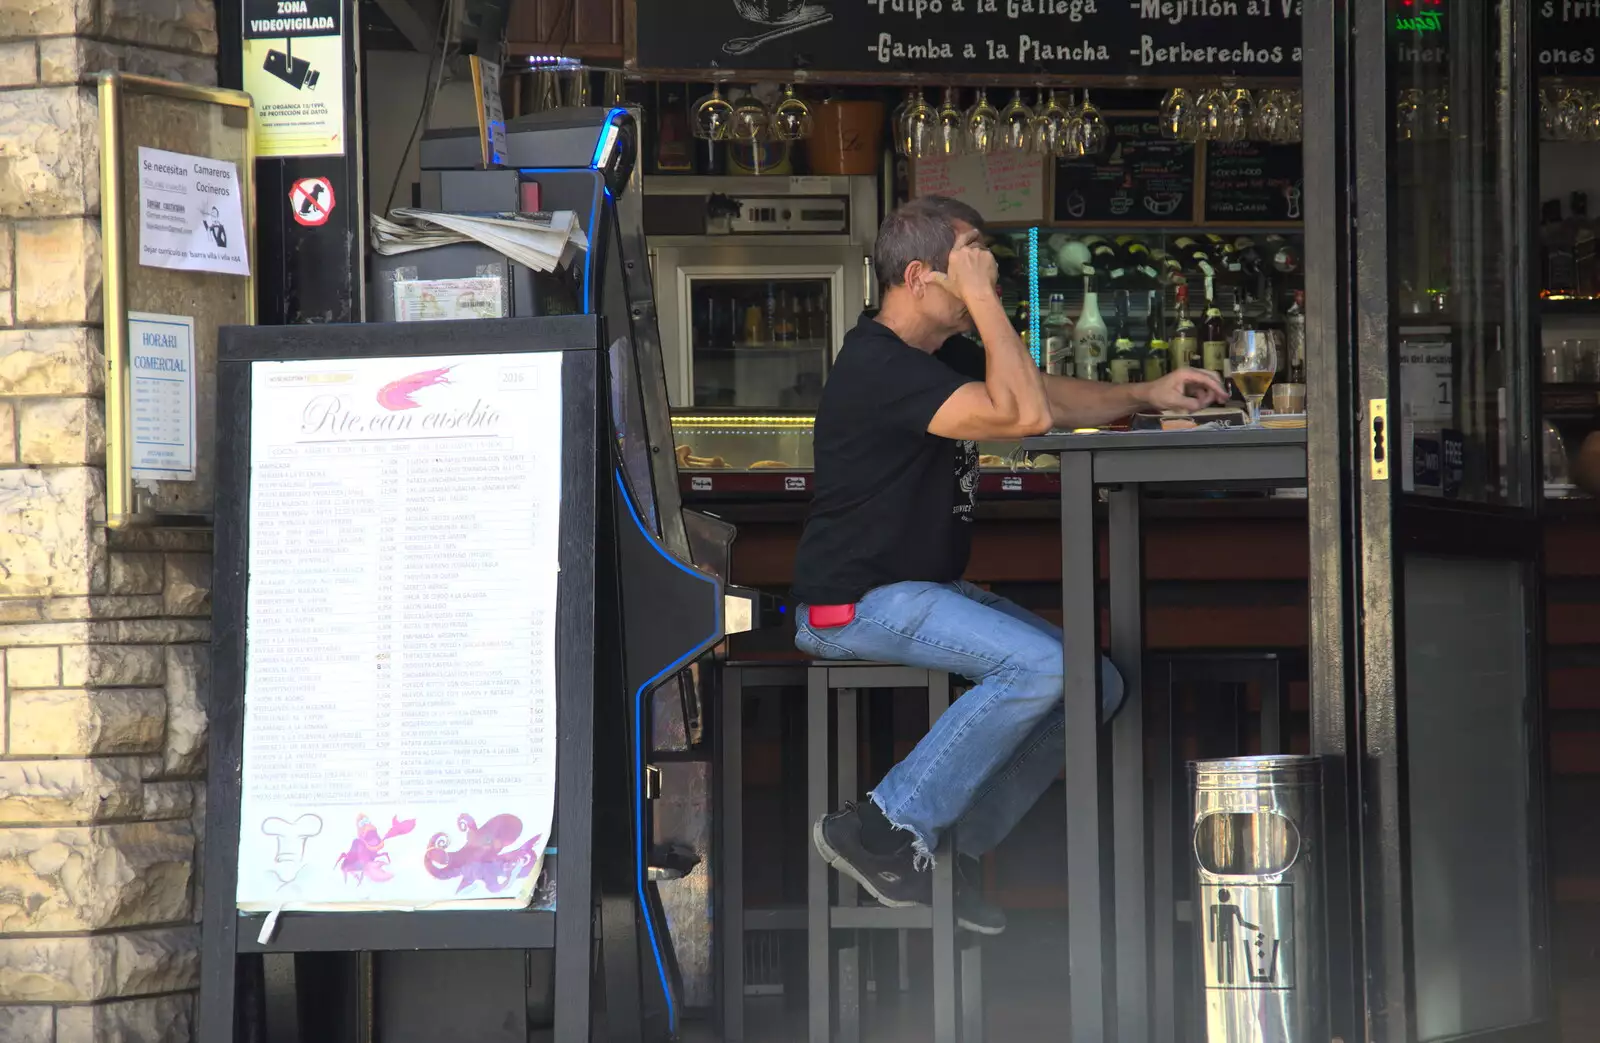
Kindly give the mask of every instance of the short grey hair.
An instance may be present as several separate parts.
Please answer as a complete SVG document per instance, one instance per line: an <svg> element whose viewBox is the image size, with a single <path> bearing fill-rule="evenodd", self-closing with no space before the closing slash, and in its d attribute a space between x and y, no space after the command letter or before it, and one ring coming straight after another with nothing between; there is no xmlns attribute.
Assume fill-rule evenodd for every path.
<svg viewBox="0 0 1600 1043"><path fill-rule="evenodd" d="M878 232L874 250L875 273L881 290L903 285L905 270L913 261L920 261L937 271L946 271L949 254L956 240L955 221L963 222L982 232L984 219L972 206L949 197L923 196L909 201L891 212L884 220Z"/></svg>

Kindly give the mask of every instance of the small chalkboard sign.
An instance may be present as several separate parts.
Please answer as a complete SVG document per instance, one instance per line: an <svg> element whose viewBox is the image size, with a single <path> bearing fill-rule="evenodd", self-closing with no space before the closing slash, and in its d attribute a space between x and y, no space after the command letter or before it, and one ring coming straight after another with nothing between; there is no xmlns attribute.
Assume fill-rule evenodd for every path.
<svg viewBox="0 0 1600 1043"><path fill-rule="evenodd" d="M1196 169L1195 145L1164 137L1154 115L1107 115L1109 142L1101 156L1057 160L1054 199L1054 221L1065 224L1186 225L1194 221Z"/></svg>
<svg viewBox="0 0 1600 1043"><path fill-rule="evenodd" d="M939 157L915 161L913 171L915 196L932 195L956 198L973 206L990 223L1044 222L1047 199L1044 159L1040 156L1010 152L1000 152L990 155L972 155L956 157Z"/></svg>
<svg viewBox="0 0 1600 1043"><path fill-rule="evenodd" d="M1202 222L1221 224L1266 223L1298 223L1304 218L1302 146L1295 144L1275 144L1248 142L1210 142L1205 148Z"/></svg>

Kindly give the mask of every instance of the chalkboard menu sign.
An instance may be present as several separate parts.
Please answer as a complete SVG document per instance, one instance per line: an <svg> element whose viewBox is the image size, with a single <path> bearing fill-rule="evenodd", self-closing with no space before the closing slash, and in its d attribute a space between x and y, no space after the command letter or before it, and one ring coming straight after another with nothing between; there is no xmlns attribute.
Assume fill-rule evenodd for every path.
<svg viewBox="0 0 1600 1043"><path fill-rule="evenodd" d="M637 0L635 65L642 69L750 69L997 76L1080 75L1182 75L1297 76L1300 70L1301 0Z"/></svg>
<svg viewBox="0 0 1600 1043"><path fill-rule="evenodd" d="M1303 178L1301 145L1252 142L1211 142L1206 145L1202 221L1212 223L1297 222L1303 220Z"/></svg>
<svg viewBox="0 0 1600 1043"><path fill-rule="evenodd" d="M1535 0L1534 17L1534 32L1537 55L1537 70L1540 75L1565 76L1592 76L1600 59L1600 4L1587 0Z"/></svg>
<svg viewBox="0 0 1600 1043"><path fill-rule="evenodd" d="M1154 116L1106 116L1110 141L1102 156L1057 160L1054 221L1065 223L1112 223L1123 226L1144 224L1181 225L1194 221L1196 166L1195 145L1165 138Z"/></svg>

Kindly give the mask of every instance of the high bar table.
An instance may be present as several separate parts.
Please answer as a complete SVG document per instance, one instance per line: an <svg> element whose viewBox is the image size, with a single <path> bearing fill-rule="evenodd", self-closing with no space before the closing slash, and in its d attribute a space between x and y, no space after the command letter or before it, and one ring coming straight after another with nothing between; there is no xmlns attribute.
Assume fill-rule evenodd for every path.
<svg viewBox="0 0 1600 1043"><path fill-rule="evenodd" d="M1144 757L1142 552L1140 506L1145 485L1208 491L1303 484L1306 476L1305 429L1247 429L1053 433L1024 439L1024 449L1059 454L1060 468L1067 848L1068 852L1070 1039L1074 1043L1173 1043L1176 1037L1175 983L1170 951L1175 943L1171 908L1156 910L1154 940L1148 902L1147 812ZM1103 749L1107 736L1101 725L1095 518L1096 487L1109 488L1109 601L1111 655L1125 682L1127 700L1109 727L1109 758ZM1156 874L1171 876L1171 836L1157 836ZM1152 946L1169 951L1151 965ZM1174 881L1160 880L1170 896Z"/></svg>

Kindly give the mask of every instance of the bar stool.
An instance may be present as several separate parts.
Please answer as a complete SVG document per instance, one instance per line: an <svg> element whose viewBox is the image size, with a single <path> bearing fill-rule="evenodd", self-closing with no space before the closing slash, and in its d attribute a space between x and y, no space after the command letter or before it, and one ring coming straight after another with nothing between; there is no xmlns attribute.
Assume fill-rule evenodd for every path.
<svg viewBox="0 0 1600 1043"><path fill-rule="evenodd" d="M809 1043L857 1043L860 1038L862 971L858 929L931 930L933 947L934 1040L938 1043L979 1043L982 1037L981 951L975 943L958 949L954 909L952 848L947 839L936 853L932 906L890 910L875 903L860 906L857 884L831 869L811 850L807 868L807 905L805 911L744 909L743 901L742 705L748 688L806 685L807 695L806 755L808 830L818 818L860 794L857 764L857 693L863 689L916 688L927 690L930 723L950 705L950 679L944 672L891 664L813 660L805 664L740 662L724 666L717 749L721 799L719 869L724 1041L735 1043L744 1037L744 935L750 929L807 931ZM838 1036L833 1036L834 952L837 947ZM835 931L851 932L840 945Z"/></svg>

